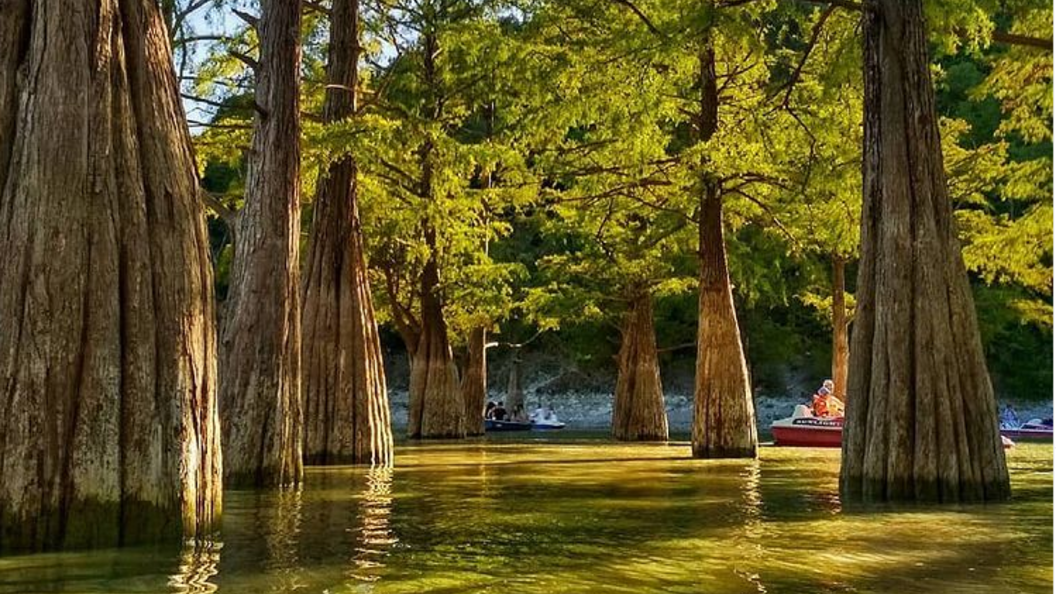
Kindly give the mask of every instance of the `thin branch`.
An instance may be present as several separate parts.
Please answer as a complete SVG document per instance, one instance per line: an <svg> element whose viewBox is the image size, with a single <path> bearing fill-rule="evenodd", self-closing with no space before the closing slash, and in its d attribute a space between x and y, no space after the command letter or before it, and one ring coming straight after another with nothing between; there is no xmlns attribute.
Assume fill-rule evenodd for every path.
<svg viewBox="0 0 1056 594"><path fill-rule="evenodd" d="M630 0L615 0L616 2L625 6L631 10L646 26L652 33L658 36L663 36L662 32L658 29L644 13Z"/></svg>
<svg viewBox="0 0 1056 594"><path fill-rule="evenodd" d="M813 27L811 37L801 57L786 86L784 97L782 101L782 106L788 108L794 88L801 76L803 69L807 62L812 51L815 47L826 22L836 9L836 5L830 5L821 14L818 20Z"/></svg>
<svg viewBox="0 0 1056 594"><path fill-rule="evenodd" d="M238 9L232 9L233 14L234 14L240 19L248 25L253 28L259 30L259 18L252 15L248 13Z"/></svg>
<svg viewBox="0 0 1056 594"><path fill-rule="evenodd" d="M1037 48L1053 52L1053 37L1041 38L1004 32L994 31L991 35L991 40L1002 43L1013 45Z"/></svg>
<svg viewBox="0 0 1056 594"><path fill-rule="evenodd" d="M199 187L199 193L201 201L209 208L215 212L225 224L233 235L237 232L237 228L239 219L239 213L231 209L215 196L203 188Z"/></svg>
<svg viewBox="0 0 1056 594"><path fill-rule="evenodd" d="M230 55L235 58L242 62L248 67L252 70L256 71L259 66L259 62L255 59L250 56L241 52L235 51L230 51Z"/></svg>

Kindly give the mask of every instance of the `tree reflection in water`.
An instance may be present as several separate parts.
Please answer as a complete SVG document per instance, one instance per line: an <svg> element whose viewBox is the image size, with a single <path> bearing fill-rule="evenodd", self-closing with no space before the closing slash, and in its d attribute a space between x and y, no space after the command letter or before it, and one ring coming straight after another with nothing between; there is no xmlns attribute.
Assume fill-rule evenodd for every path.
<svg viewBox="0 0 1056 594"><path fill-rule="evenodd" d="M349 577L358 581L373 582L380 578L379 572L390 549L398 540L390 527L390 517L392 509L392 478L393 472L391 467L371 468L366 474L367 487L360 496L361 503L359 513L358 542L351 560L352 565Z"/></svg>
<svg viewBox="0 0 1056 594"><path fill-rule="evenodd" d="M168 582L169 590L174 594L211 594L218 591L218 586L213 582L213 578L217 575L222 543L215 540L194 540L186 543L181 551L180 560L176 573L170 576Z"/></svg>

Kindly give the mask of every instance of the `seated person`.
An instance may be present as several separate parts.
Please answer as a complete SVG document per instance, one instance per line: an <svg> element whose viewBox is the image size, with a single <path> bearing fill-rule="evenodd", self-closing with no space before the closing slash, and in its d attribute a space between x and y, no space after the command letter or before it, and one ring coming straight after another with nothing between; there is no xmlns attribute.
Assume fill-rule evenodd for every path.
<svg viewBox="0 0 1056 594"><path fill-rule="evenodd" d="M827 417L836 416L836 411L832 409L834 404L831 392L828 388L823 386L814 396L812 402L812 411L815 417ZM840 412L842 415L842 403L840 403Z"/></svg>
<svg viewBox="0 0 1056 594"><path fill-rule="evenodd" d="M504 406L503 402L499 402L492 411L492 420L505 421L507 416L507 411Z"/></svg>
<svg viewBox="0 0 1056 594"><path fill-rule="evenodd" d="M1000 417L1000 427L1010 429L1019 427L1018 417L1013 407L1009 403L1005 408Z"/></svg>
<svg viewBox="0 0 1056 594"><path fill-rule="evenodd" d="M488 401L485 410L484 415L485 419L493 419L494 410L497 406L495 402L491 401Z"/></svg>

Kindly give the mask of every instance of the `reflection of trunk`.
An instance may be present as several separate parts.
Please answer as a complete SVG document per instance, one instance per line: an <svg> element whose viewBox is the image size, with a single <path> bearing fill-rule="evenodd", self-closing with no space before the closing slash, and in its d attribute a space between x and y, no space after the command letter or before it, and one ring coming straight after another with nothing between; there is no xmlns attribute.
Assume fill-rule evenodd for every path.
<svg viewBox="0 0 1056 594"><path fill-rule="evenodd" d="M434 255L427 263L422 273L421 284L421 327L412 356L410 385L408 435L413 438L425 438L464 437L466 433L465 420L465 407L458 383L458 376L447 334L447 328L439 295L439 275ZM427 231L427 241L435 236Z"/></svg>
<svg viewBox="0 0 1056 594"><path fill-rule="evenodd" d="M303 387L305 407L305 461L316 464L361 463L389 464L392 453L392 438L382 356L368 280L357 203L356 165L350 156L332 164L317 185L310 244L303 288ZM359 58L358 0L335 0L332 6L328 86L323 110L325 122L336 122L352 116L356 110L357 66Z"/></svg>
<svg viewBox="0 0 1056 594"><path fill-rule="evenodd" d="M523 390L523 381L521 362L519 354L515 352L511 366L504 405L511 419L521 421L526 417L525 404L525 398Z"/></svg>
<svg viewBox="0 0 1056 594"><path fill-rule="evenodd" d="M699 220L700 277L699 292L699 312L692 447L694 458L752 457L756 455L757 440L754 406L732 293L723 234L722 205L718 182L706 173L703 178ZM716 82L714 50L708 44L701 52L701 114L698 122L699 140L706 141L715 133L718 121L718 95Z"/></svg>
<svg viewBox="0 0 1056 594"><path fill-rule="evenodd" d="M832 377L835 395L845 402L847 394L846 392L849 350L848 337L848 319L845 300L845 262L842 257L834 255L832 261L833 266L832 295L832 321L833 325L832 364Z"/></svg>
<svg viewBox="0 0 1056 594"><path fill-rule="evenodd" d="M260 23L260 55L254 101L261 107L256 116L246 184L246 205L240 213L229 292L222 330L221 418L223 423L225 480L230 484L275 485L299 482L302 471L302 413L300 394L300 323L298 275L299 208L299 44L300 2L263 2Z"/></svg>
<svg viewBox="0 0 1056 594"><path fill-rule="evenodd" d="M211 268L203 214L198 198L191 147L160 12L153 1L9 0L0 4L0 248L0 516L0 549L104 546L207 532L220 508L220 448L216 401L216 351Z"/></svg>
<svg viewBox="0 0 1056 594"><path fill-rule="evenodd" d="M999 436L996 405L985 364L966 273L961 257L944 176L921 0L880 0L873 11L864 13L865 123L861 260L857 285L858 305L852 342L848 391L851 395L844 435L840 488L845 499L966 501L1006 499L1010 493L1007 469Z"/></svg>
<svg viewBox="0 0 1056 594"><path fill-rule="evenodd" d="M468 356L461 386L463 397L466 407L467 435L480 435L484 434L483 417L487 390L486 377L486 353L485 349L486 333L484 327L477 327L470 332L468 340Z"/></svg>
<svg viewBox="0 0 1056 594"><path fill-rule="evenodd" d="M644 291L635 297L624 320L621 338L622 342L618 358L619 367L614 400L612 423L614 439L631 441L668 440L668 426L662 389L655 337L652 295Z"/></svg>

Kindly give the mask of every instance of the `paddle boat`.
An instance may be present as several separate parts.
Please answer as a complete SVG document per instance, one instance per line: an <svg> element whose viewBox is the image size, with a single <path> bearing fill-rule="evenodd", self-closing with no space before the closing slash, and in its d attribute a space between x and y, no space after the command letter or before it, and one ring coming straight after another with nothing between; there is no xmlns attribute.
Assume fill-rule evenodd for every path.
<svg viewBox="0 0 1056 594"><path fill-rule="evenodd" d="M840 447L842 442L843 417L830 418L826 417L814 417L806 406L798 405L791 417L774 421L770 427L777 446L808 447Z"/></svg>
<svg viewBox="0 0 1056 594"><path fill-rule="evenodd" d="M551 431L565 429L566 424L555 419L553 420L541 420L532 422L532 431Z"/></svg>
<svg viewBox="0 0 1056 594"><path fill-rule="evenodd" d="M798 405L792 417L774 421L771 426L772 432L776 446L807 447L841 447L844 417L814 417L806 406ZM1004 449L1012 448L1016 444L1002 431L1001 441ZM1052 431L1050 426L1049 431L1050 440Z"/></svg>
<svg viewBox="0 0 1056 594"><path fill-rule="evenodd" d="M1009 426L1003 423L1000 432L1003 437L1015 439L1034 440L1042 440L1053 441L1053 427L1051 420L1047 423L1039 419L1033 419L1017 426Z"/></svg>

